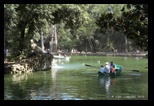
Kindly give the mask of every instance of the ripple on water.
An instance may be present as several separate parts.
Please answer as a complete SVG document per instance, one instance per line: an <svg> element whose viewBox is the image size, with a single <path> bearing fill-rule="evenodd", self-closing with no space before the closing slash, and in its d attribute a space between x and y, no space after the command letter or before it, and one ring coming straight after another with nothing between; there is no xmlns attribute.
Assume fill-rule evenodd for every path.
<svg viewBox="0 0 154 106"><path fill-rule="evenodd" d="M36 96L30 100L51 100L51 96L46 96L38 95L40 96Z"/></svg>
<svg viewBox="0 0 154 106"><path fill-rule="evenodd" d="M129 75L136 76L142 76L142 74L140 73L132 73Z"/></svg>

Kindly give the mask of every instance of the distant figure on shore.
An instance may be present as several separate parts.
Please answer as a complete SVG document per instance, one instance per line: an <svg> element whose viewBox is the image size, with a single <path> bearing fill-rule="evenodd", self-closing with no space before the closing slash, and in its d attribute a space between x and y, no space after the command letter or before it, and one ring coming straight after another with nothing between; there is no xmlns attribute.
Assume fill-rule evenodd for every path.
<svg viewBox="0 0 154 106"><path fill-rule="evenodd" d="M7 61L6 56L8 56L8 49L4 49L4 61Z"/></svg>
<svg viewBox="0 0 154 106"><path fill-rule="evenodd" d="M8 49L4 49L4 56L8 56Z"/></svg>

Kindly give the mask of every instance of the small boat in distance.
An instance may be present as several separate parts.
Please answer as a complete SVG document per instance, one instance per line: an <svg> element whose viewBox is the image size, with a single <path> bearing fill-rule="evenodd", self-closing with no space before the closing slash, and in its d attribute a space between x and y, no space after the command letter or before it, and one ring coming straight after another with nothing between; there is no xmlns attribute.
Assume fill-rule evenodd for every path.
<svg viewBox="0 0 154 106"><path fill-rule="evenodd" d="M54 58L57 59L63 59L67 57L63 56L58 56L54 55Z"/></svg>
<svg viewBox="0 0 154 106"><path fill-rule="evenodd" d="M68 56L62 56L60 55L56 56L58 55L53 55L54 57L54 59L64 59L69 61L70 59L70 57Z"/></svg>
<svg viewBox="0 0 154 106"><path fill-rule="evenodd" d="M98 72L99 77L100 76L104 76L106 75L109 76L107 75L111 76L115 76L119 75L122 71L123 67L120 65L115 64L116 73L103 73L99 71Z"/></svg>

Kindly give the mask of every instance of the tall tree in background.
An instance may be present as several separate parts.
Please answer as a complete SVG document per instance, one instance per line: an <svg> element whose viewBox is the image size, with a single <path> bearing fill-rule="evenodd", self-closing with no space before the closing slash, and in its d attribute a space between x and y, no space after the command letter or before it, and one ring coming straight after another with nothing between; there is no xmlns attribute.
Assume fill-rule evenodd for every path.
<svg viewBox="0 0 154 106"><path fill-rule="evenodd" d="M148 51L148 4L127 4L126 6L125 4L121 10L122 12L122 16L118 17L115 17L114 14L109 13L107 14L102 14L100 18L96 21L97 25L101 27L103 32L105 33L107 28L110 27L110 28L113 27L115 31L123 31L123 33L128 37L126 38L132 39L135 43L139 47L145 50L146 51Z"/></svg>

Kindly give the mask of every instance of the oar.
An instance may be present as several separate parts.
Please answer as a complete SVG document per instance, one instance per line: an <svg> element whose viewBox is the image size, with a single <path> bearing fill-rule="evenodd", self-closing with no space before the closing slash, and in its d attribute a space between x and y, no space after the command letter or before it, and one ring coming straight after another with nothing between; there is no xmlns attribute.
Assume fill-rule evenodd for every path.
<svg viewBox="0 0 154 106"><path fill-rule="evenodd" d="M138 70L125 70L128 71L139 72L141 71Z"/></svg>
<svg viewBox="0 0 154 106"><path fill-rule="evenodd" d="M91 65L85 64L85 66L91 67L95 67L97 66L93 66Z"/></svg>
<svg viewBox="0 0 154 106"><path fill-rule="evenodd" d="M141 72L138 70L131 70L135 72Z"/></svg>

